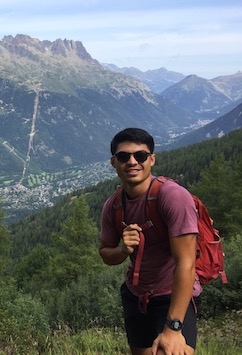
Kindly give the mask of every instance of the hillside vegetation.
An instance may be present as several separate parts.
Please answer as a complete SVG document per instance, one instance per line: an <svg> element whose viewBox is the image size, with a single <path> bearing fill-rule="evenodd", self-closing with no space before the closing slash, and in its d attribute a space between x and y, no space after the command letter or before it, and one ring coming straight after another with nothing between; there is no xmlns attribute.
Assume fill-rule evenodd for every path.
<svg viewBox="0 0 242 355"><path fill-rule="evenodd" d="M97 252L101 208L106 197L113 192L119 180L114 179L68 195L51 208L44 209L8 227L1 224L0 239L1 247L0 280L1 284L0 293L0 349L5 354L125 354L125 348L115 348L115 331L123 335L123 322L119 291L127 264L111 267L103 264ZM198 195L206 204L223 239L228 285L223 285L219 279L204 288L199 309L199 316L202 327L199 340L205 348L207 335L213 332L214 352L201 348L201 354L223 354L224 342L228 341L227 346L235 351L230 353L237 355L241 346L241 338L233 331L235 322L240 323L242 304L242 266L241 262L242 224L242 143L240 130L218 140L213 140L174 151L157 154L157 163L153 174L161 174L175 178L192 192ZM92 331L93 340L95 335L96 349L84 348L88 341L88 331ZM222 340L218 331L225 323L227 332ZM110 337L101 336L103 344L95 332L108 334L112 330ZM109 352L110 343L114 350ZM230 343L231 334L235 335ZM62 352L66 345L69 348ZM229 314L227 319L224 314Z"/></svg>

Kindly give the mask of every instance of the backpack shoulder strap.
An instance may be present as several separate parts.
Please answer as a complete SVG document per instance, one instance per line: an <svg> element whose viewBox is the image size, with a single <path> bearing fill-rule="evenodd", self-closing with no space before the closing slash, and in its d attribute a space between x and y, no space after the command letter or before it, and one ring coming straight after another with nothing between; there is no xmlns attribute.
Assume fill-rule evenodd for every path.
<svg viewBox="0 0 242 355"><path fill-rule="evenodd" d="M159 212L158 203L158 193L161 185L162 185L168 180L172 180L163 176L156 176L152 181L147 195L146 208L148 218L150 222L157 231L160 232L161 228L161 217Z"/></svg>

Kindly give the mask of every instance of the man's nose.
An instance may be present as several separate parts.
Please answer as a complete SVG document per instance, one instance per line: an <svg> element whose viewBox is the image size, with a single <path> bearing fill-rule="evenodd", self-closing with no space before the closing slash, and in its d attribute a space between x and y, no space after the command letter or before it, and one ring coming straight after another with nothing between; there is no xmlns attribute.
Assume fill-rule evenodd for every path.
<svg viewBox="0 0 242 355"><path fill-rule="evenodd" d="M135 158L133 154L130 154L130 157L128 161L129 164L137 164L138 162Z"/></svg>

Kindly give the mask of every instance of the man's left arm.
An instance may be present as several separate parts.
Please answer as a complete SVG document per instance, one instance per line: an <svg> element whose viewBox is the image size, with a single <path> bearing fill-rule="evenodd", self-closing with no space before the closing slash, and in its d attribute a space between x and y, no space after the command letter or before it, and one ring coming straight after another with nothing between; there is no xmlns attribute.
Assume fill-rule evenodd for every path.
<svg viewBox="0 0 242 355"><path fill-rule="evenodd" d="M196 234L187 234L185 235L170 238L171 251L175 262L175 269L172 290L170 307L169 308L167 318L172 320L177 319L183 323L187 309L192 297L192 294L195 277L196 242ZM175 331L171 329L166 324L163 331L156 339L152 348L152 353L156 354L157 349L161 348L172 354L181 351L185 351L186 347L186 343L181 331Z"/></svg>
<svg viewBox="0 0 242 355"><path fill-rule="evenodd" d="M170 238L170 242L171 250L173 257L175 261L175 270L172 288L172 294L170 307L168 313L168 318L173 319L178 319L181 321L183 321L189 304L192 296L193 287L195 278L195 271L196 249L196 234L188 234L183 236L175 237Z"/></svg>

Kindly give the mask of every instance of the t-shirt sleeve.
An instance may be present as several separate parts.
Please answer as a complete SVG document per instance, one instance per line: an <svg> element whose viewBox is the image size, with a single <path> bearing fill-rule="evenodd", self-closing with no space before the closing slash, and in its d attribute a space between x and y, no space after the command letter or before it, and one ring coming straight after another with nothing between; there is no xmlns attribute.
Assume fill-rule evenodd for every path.
<svg viewBox="0 0 242 355"><path fill-rule="evenodd" d="M119 243L121 238L115 225L114 210L113 206L114 200L114 196L110 196L105 202L103 206L101 218L101 224L100 239L112 247L116 247Z"/></svg>
<svg viewBox="0 0 242 355"><path fill-rule="evenodd" d="M160 212L164 222L167 226L169 236L172 237L193 233L198 234L198 218L195 204L193 199L189 191L183 187L176 183L171 181L167 181L159 190L160 206Z"/></svg>

